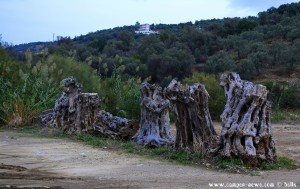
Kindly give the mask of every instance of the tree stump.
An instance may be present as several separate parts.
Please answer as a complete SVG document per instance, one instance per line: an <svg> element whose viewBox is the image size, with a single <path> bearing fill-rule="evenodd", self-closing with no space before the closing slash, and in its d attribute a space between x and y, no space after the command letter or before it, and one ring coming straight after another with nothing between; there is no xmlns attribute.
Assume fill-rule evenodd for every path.
<svg viewBox="0 0 300 189"><path fill-rule="evenodd" d="M220 149L219 153L223 156L228 157L234 157L241 158L246 164L256 165L258 161L268 161L272 162L276 161L276 152L275 143L273 139L270 121L270 104L267 100L267 96L268 92L265 86L246 81L240 79L239 75L235 73L226 73L221 75L221 80L220 84L224 89L227 99L224 111L221 116L222 126L222 130L220 136Z"/></svg>
<svg viewBox="0 0 300 189"><path fill-rule="evenodd" d="M137 144L146 146L151 147L158 147L162 145L171 144L175 141L174 140L170 130L170 125L169 112L170 104L169 100L163 98L162 88L154 84L149 84L147 81L142 83L140 87L142 101L141 99L141 115L140 126L139 130L136 134L132 139L133 141L137 142Z"/></svg>
<svg viewBox="0 0 300 189"><path fill-rule="evenodd" d="M74 77L69 77L62 81L63 92L59 99L56 100L54 109L48 110L42 113L40 116L41 123L45 126L49 126L61 129L65 132L70 134L82 132L88 132L93 130L92 126L95 120L99 107L100 101L97 93L81 93L81 88Z"/></svg>
<svg viewBox="0 0 300 189"><path fill-rule="evenodd" d="M173 105L173 111L175 115L176 135L175 150L182 150L190 152L198 152L203 155L207 154L211 148L215 147L217 143L217 136L213 126L209 111L208 104L208 98L209 96L204 86L204 85L197 83L190 86L184 85L173 79L164 92L167 97Z"/></svg>
<svg viewBox="0 0 300 189"><path fill-rule="evenodd" d="M138 131L138 123L137 121L129 120L120 117L114 116L108 112L101 110L103 111L99 111L96 117L96 119L93 125L93 127L96 133L106 137L116 138L129 139Z"/></svg>
<svg viewBox="0 0 300 189"><path fill-rule="evenodd" d="M138 125L137 121L127 119L114 116L107 112L103 111L99 111L100 101L97 93L80 93L81 89L75 78L71 77L66 79L62 80L63 92L60 97L56 102L54 108L46 111L41 114L40 119L43 126L52 127L60 129L69 134L79 133L83 132L86 133L99 134L106 137L118 138L127 139L131 138L138 130Z"/></svg>

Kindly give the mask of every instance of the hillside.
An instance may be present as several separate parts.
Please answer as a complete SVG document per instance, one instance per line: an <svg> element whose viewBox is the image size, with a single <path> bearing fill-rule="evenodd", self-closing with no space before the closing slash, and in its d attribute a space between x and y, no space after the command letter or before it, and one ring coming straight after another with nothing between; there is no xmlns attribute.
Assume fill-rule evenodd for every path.
<svg viewBox="0 0 300 189"><path fill-rule="evenodd" d="M284 4L277 8L272 7L266 11L258 13L258 17L214 19L168 25L166 24L150 25L151 29L159 31L161 35L143 35L134 33L139 27L139 23L131 26L126 26L92 32L86 35L82 35L74 38L65 37L53 43L49 42L41 42L19 45L12 47L11 51L15 53L25 53L28 48L35 53L49 47L49 53L56 53L65 56L71 56L80 61L86 61L103 76L110 76L115 69L121 65L124 65L124 76L152 77L153 81L161 83L169 77L181 79L191 75L191 70L194 65L199 64L205 64L202 71L216 74L228 70L233 70L239 72L245 79L253 79L254 76L259 76L264 69L268 70L277 67L284 67L283 72L288 72L298 76L298 72L294 72L300 61L300 3L294 3L290 4Z"/></svg>
<svg viewBox="0 0 300 189"><path fill-rule="evenodd" d="M185 83L202 82L210 95L209 108L214 119L218 120L220 115L223 110L225 101L222 89L219 86L219 76L221 72L232 71L238 72L242 78L266 85L270 92L269 97L273 104L272 108L277 111L282 110L296 110L300 108L300 11L300 3L285 4L259 13L257 17L216 19L168 25L164 24L150 25L152 30L159 31L159 35L152 35L134 34L135 30L139 29L139 22L132 26L126 26L93 32L75 38L63 37L54 42L39 42L20 45L4 50L0 48L0 78L1 86L0 95L7 104L0 108L0 122L7 123L11 120L15 120L20 111L28 117L23 122L30 121L31 117L26 108L36 110L32 114L37 115L42 111L52 106L59 93L57 89L61 80L72 75L82 83L86 92L96 92L103 98L102 107L113 114L125 117L138 119L140 115L140 98L139 83L149 77L151 81L165 87L175 78Z"/></svg>

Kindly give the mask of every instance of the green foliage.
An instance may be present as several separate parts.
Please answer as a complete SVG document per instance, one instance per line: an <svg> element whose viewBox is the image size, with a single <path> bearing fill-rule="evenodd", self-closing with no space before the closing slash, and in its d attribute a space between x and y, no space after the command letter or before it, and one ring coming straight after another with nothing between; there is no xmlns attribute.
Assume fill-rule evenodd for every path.
<svg viewBox="0 0 300 189"><path fill-rule="evenodd" d="M199 82L206 86L205 87L209 94L209 108L212 119L216 120L220 120L219 119L220 116L223 111L225 104L225 95L223 90L219 85L219 77L218 79L216 75L211 75L200 73L196 73L198 74L193 74L193 76L188 78L185 78L182 83L191 84Z"/></svg>
<svg viewBox="0 0 300 189"><path fill-rule="evenodd" d="M0 120L1 124L20 125L31 122L33 118L38 116L41 112L47 109L53 108L55 101L61 92L60 85L61 80L67 77L74 76L83 86L83 92L95 92L102 96L104 101L104 107L115 115L123 116L132 119L138 119L140 115L140 102L139 81L134 79L128 79L128 81L122 81L120 75L115 73L111 78L101 79L95 70L84 63L79 63L70 58L66 58L59 56L49 56L44 62L38 61L37 63L29 61L25 64L19 64L9 59L9 57L4 51L0 51L4 55L0 57L0 71L2 74L0 78L0 97L1 101L0 108ZM27 54L30 58L30 50Z"/></svg>
<svg viewBox="0 0 300 189"><path fill-rule="evenodd" d="M284 121L292 124L300 122L300 110L290 110L274 109L271 115L272 117L272 122L276 123L284 120Z"/></svg>
<svg viewBox="0 0 300 189"><path fill-rule="evenodd" d="M160 83L164 82L166 81L163 81L166 76L170 76L173 78L177 78L180 80L185 77L191 75L192 67L193 64L195 64L195 60L190 51L183 46L184 47L172 48L167 50L163 53L159 55L158 54L154 54L150 55L148 59L147 64L148 69L151 76L152 81Z"/></svg>
<svg viewBox="0 0 300 189"><path fill-rule="evenodd" d="M116 72L114 72L114 73L110 78L106 78L106 79L102 81L102 95L104 104L104 108L111 113L115 115L123 116L130 119L139 119L140 115L140 94L139 87L140 81L135 79L130 79L127 81L122 81L120 76L121 75Z"/></svg>
<svg viewBox="0 0 300 189"><path fill-rule="evenodd" d="M246 80L250 80L253 79L254 74L255 70L255 66L252 62L251 60L247 59L243 59L237 66L235 70L239 75L240 73L241 78Z"/></svg>
<svg viewBox="0 0 300 189"><path fill-rule="evenodd" d="M172 161L182 164L188 165L202 160L203 159L200 154L194 153L190 153L183 151L178 151L180 152L175 151L170 147L149 148L146 148L142 147L130 142L125 142L121 144L121 148L125 150L128 153L132 153L148 157L156 158L165 160Z"/></svg>
<svg viewBox="0 0 300 189"><path fill-rule="evenodd" d="M100 147L98 146L106 146L110 144L111 144L111 140L106 140L106 139L95 136L94 135L86 134L78 133L80 134L77 134L75 138L78 140L85 142L88 145Z"/></svg>
<svg viewBox="0 0 300 189"><path fill-rule="evenodd" d="M292 123L296 123L300 121L300 114L299 110L300 106L300 101L298 100L299 90L300 89L289 87L286 82L272 81L268 81L263 83L266 86L269 91L268 99L271 101L272 105L272 114L271 114L273 123L274 122L279 122L283 120L288 121Z"/></svg>
<svg viewBox="0 0 300 189"><path fill-rule="evenodd" d="M295 160L292 159L288 157L284 156L281 156L277 157L277 162L273 163L266 162L262 162L257 166L262 170L273 170L283 168L290 169L294 169L296 168L296 164Z"/></svg>
<svg viewBox="0 0 300 189"><path fill-rule="evenodd" d="M272 163L270 162L260 162L257 166L258 169L263 170L274 170L283 168L290 169L295 169L296 167L295 160L285 156L279 156L278 158L277 156L277 161ZM242 161L235 159L231 159L218 158L215 162L218 167L222 169L225 169L229 167L243 167L247 169L251 169L250 168L249 166L244 164Z"/></svg>
<svg viewBox="0 0 300 189"><path fill-rule="evenodd" d="M218 167L222 169L224 169L228 167L238 166L243 167L250 168L245 165L244 164L242 161L234 159L228 159L218 158L215 162Z"/></svg>
<svg viewBox="0 0 300 189"><path fill-rule="evenodd" d="M55 56L57 55L48 57L47 62L46 60L46 65L48 65L49 69L53 69L55 70L48 75L57 83L60 83L60 81L68 77L72 76L76 78L83 87L82 88L83 92L95 92L99 94L101 94L101 79L97 74L97 72L86 64L84 63L78 62L70 58L66 58L61 56Z"/></svg>
<svg viewBox="0 0 300 189"><path fill-rule="evenodd" d="M26 74L23 81L15 88L11 87L8 85L3 83L1 91L1 97L4 98L1 105L0 110L0 115L1 113L0 119L5 123L9 124L13 121L19 120L17 124L22 124L30 122L32 118L40 114L44 110L45 110L53 105L55 101L58 96L58 90L52 86L40 76L35 76Z"/></svg>
<svg viewBox="0 0 300 189"><path fill-rule="evenodd" d="M265 83L264 83L269 91L269 98L273 105L273 109L275 110L284 109L296 109L300 108L300 102L294 99L297 99L297 94L298 96L299 92L296 88L289 88L287 84L288 83L283 82L269 81Z"/></svg>
<svg viewBox="0 0 300 189"><path fill-rule="evenodd" d="M0 70L1 74L0 81L0 97L1 101L0 108L0 120L1 124L6 124L18 126L33 121L31 120L43 111L51 107L54 103L59 94L59 82L56 82L49 76L54 73L54 67L47 64L38 63L34 66L32 66L30 50L27 53L28 58L26 64L20 64L13 61L6 55L0 57Z"/></svg>
<svg viewBox="0 0 300 189"><path fill-rule="evenodd" d="M204 68L207 73L214 74L221 73L226 71L230 71L234 70L235 66L234 60L233 60L231 56L226 53L225 51L222 51L217 54L213 56L209 57L206 63Z"/></svg>

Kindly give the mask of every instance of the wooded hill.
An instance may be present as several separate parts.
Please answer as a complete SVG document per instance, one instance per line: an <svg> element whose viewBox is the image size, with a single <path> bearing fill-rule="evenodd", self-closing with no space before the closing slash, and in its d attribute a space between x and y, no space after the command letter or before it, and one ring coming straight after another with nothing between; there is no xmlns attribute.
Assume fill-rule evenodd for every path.
<svg viewBox="0 0 300 189"><path fill-rule="evenodd" d="M282 5L277 8L272 7L265 11L258 13L257 17L215 19L175 24L152 24L151 29L159 31L160 35L143 35L134 33L139 27L139 22L131 26L126 26L92 32L86 35L82 35L74 38L64 37L54 42L24 44L15 46L10 49L18 60L25 60L25 53L29 48L31 52L38 54L47 48L46 53L53 54L58 54L89 65L103 78L110 77L116 70L124 81L132 77L144 79L151 76L151 81L166 86L174 78L181 80L192 75L193 71L203 72L211 74L218 74L225 71L234 71L240 74L243 79L264 81L276 78L285 78L278 83L270 82L265 83L271 91L276 86L281 91L282 85L287 86L298 93L300 73L300 2ZM294 106L292 102L290 106Z"/></svg>

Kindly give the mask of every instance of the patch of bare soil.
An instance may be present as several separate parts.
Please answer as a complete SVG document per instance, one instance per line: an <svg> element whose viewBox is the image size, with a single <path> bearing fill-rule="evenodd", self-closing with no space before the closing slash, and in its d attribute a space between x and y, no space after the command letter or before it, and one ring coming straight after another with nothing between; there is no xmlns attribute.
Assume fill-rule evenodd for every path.
<svg viewBox="0 0 300 189"><path fill-rule="evenodd" d="M219 183L231 184L238 183L243 183L247 185L253 183L260 183L264 184L273 183L276 189L277 184L294 183L299 189L300 185L300 170L290 170L260 171L252 175L248 174L236 174L213 170L209 168L177 165L172 163L157 161L112 151L108 149L94 148L66 139L61 139L39 138L28 134L24 134L11 131L0 132L0 188L49 188L53 189L58 188L129 188L225 188L223 187L211 187L210 184ZM300 124L296 125L274 125L274 131L277 143L279 153L287 155L293 158L300 164ZM252 188L247 186L239 188Z"/></svg>

